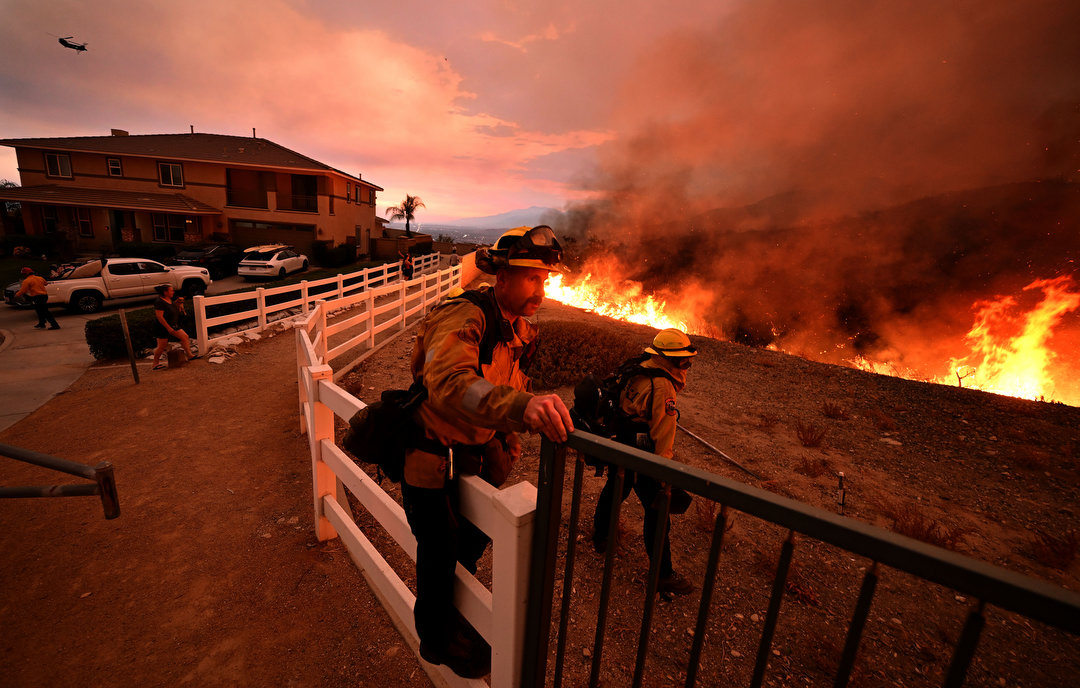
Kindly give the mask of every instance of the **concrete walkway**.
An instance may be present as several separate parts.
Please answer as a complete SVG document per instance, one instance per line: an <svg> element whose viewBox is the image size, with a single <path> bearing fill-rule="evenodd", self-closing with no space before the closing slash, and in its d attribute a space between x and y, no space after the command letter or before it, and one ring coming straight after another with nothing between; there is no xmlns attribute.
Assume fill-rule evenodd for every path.
<svg viewBox="0 0 1080 688"><path fill-rule="evenodd" d="M50 309L60 326L60 330L35 329L36 315L32 309L19 309L0 304L0 332L5 340L0 345L0 430L6 429L31 413L77 380L94 360L89 352L84 335L85 323L93 317L66 313L61 309Z"/></svg>
<svg viewBox="0 0 1080 688"><path fill-rule="evenodd" d="M51 308L50 312L61 326L60 330L35 329L36 316L32 308L16 308L0 303L0 333L3 337L0 347L0 431L10 427L68 388L95 360L89 352L84 333L85 322L117 312L117 307L106 306L101 313L90 315L73 314L60 307ZM207 293L211 295L245 286L242 278L233 276L213 282ZM151 298L123 305L127 308L141 308L151 304Z"/></svg>

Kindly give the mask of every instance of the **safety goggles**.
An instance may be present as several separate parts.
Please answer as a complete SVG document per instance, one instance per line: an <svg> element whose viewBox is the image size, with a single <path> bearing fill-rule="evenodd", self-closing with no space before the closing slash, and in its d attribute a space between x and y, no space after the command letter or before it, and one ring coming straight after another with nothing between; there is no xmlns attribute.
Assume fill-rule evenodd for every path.
<svg viewBox="0 0 1080 688"><path fill-rule="evenodd" d="M553 230L547 225L540 225L531 229L522 236L508 252L508 258L511 264L518 260L538 260L546 265L558 266L562 258L562 249L554 234Z"/></svg>

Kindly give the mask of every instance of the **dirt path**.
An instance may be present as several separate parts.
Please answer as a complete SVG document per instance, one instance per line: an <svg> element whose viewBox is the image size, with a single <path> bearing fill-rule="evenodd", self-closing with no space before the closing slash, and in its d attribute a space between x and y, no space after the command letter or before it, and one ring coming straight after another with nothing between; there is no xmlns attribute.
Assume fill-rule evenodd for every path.
<svg viewBox="0 0 1080 688"><path fill-rule="evenodd" d="M184 685L337 686L413 686L427 679L338 543L320 545L314 540L307 443L298 430L292 333L259 342L223 366L197 361L180 369L143 373L141 385L134 385L127 366L91 369L68 391L0 435L2 442L93 465L106 459L115 465L122 516L107 522L96 498L0 500L0 581L0 682L5 686L180 686ZM1 459L0 485L29 485L74 482L73 478Z"/></svg>

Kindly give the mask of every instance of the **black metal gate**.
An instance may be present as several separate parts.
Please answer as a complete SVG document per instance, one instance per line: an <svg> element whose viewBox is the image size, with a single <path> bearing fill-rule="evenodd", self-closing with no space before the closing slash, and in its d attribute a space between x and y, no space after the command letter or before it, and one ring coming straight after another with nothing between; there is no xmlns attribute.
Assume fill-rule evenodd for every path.
<svg viewBox="0 0 1080 688"><path fill-rule="evenodd" d="M696 685L728 512L734 510L788 530L781 546L750 683L754 687L763 685L797 538L810 538L871 560L863 577L833 683L836 687L848 685L878 583L880 567L889 567L974 598L945 672L944 686L962 686L980 639L988 605L1007 610L1076 635L1080 633L1080 596L1068 590L758 489L577 430L563 447L544 440L542 444L522 686L542 686L548 681L551 626L559 542L563 522L562 503L567 462L566 447L576 451L563 569L563 579L554 657L553 686L562 686L569 612L572 596L585 455L609 464L620 487L625 470L649 476L665 486L657 506L662 524L669 513L671 489L676 487L722 505L715 518L684 685ZM658 527L647 581L632 686L643 684L659 576L658 564L664 529ZM599 685L610 598L615 547L608 547L604 562L588 685ZM622 503L614 499L609 523L615 525Z"/></svg>

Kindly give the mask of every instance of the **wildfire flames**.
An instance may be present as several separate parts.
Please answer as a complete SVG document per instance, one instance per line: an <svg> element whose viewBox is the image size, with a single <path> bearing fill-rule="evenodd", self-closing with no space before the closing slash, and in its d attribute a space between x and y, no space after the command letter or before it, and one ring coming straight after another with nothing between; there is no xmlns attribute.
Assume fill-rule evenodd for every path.
<svg viewBox="0 0 1080 688"><path fill-rule="evenodd" d="M1062 398L1055 383L1052 365L1057 355L1050 347L1052 335L1064 316L1080 308L1080 293L1071 277L1067 275L1056 278L1035 280L1022 290L1029 296L1041 292L1041 299L1031 307L1022 306L1023 299L1010 295L974 303L975 322L963 340L971 351L948 362L946 375L930 376L883 361L876 361L861 357L846 362L851 366L876 373L966 387L1021 398L1061 401L1080 406L1080 398ZM562 303L592 311L611 318L658 328L675 327L691 333L724 339L722 331L702 318L698 306L661 298L645 292L640 284L588 273L571 284L563 284L563 275L553 274L545 286L547 296Z"/></svg>

